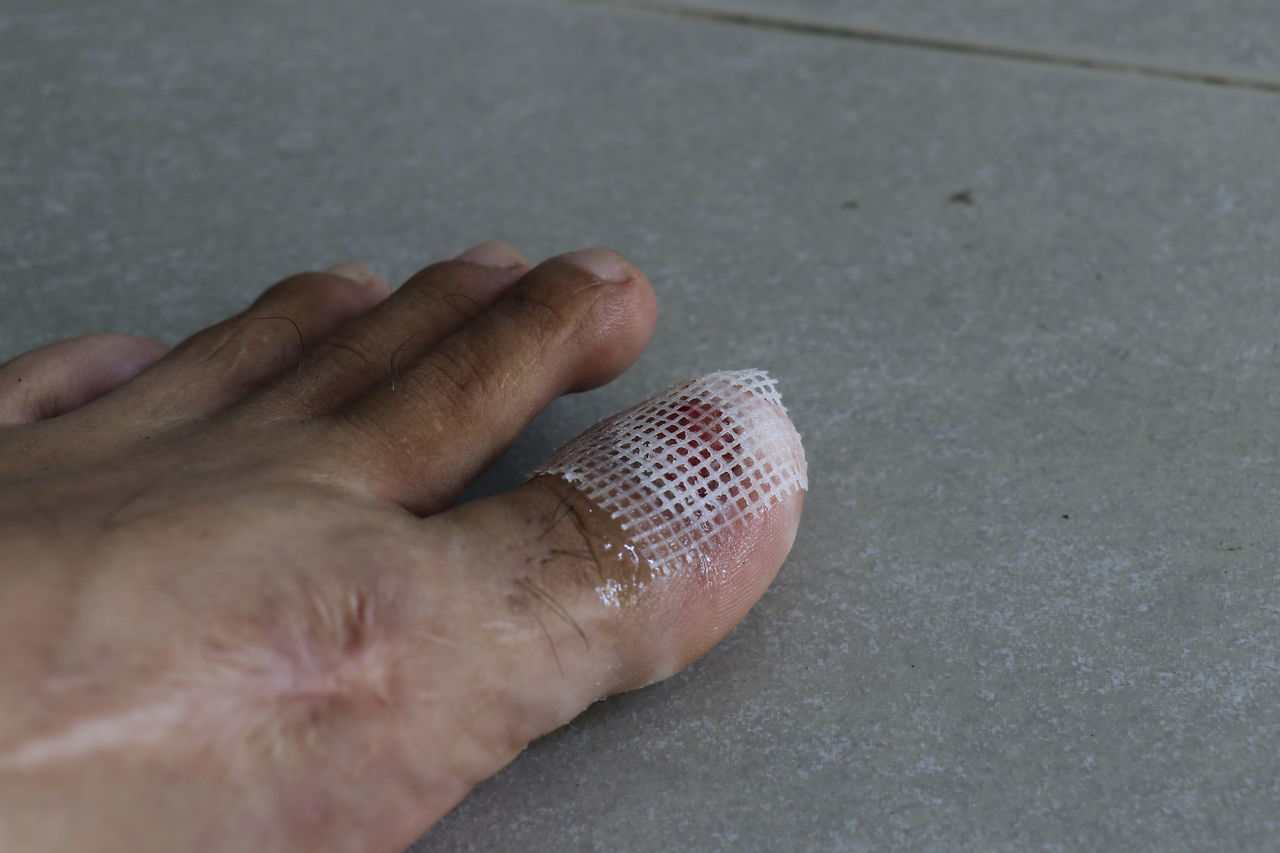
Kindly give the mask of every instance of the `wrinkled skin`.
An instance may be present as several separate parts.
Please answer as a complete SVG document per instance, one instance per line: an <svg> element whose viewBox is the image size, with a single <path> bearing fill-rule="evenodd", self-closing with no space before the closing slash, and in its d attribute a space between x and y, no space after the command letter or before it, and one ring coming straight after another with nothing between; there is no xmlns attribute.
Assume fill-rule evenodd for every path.
<svg viewBox="0 0 1280 853"><path fill-rule="evenodd" d="M395 293L363 264L295 276L272 287L246 312L199 333L173 349L130 335L91 335L34 350L0 369L0 850L396 851L403 848L536 736L559 726L598 698L667 676L704 652L737 622L768 584L791 544L800 509L798 494L742 529L709 561L717 571L635 579L625 605L607 604L595 593L600 543L621 535L564 482L540 477L498 497L451 509L454 498L555 395L607 383L640 355L657 319L653 292L642 274L611 251L589 250L531 266L507 244L487 243L419 272Z"/></svg>

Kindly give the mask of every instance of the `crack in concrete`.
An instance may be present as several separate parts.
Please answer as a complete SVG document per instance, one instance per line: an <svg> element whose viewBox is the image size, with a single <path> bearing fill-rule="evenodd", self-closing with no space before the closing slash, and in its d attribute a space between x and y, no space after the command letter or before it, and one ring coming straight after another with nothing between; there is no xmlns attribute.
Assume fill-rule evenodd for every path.
<svg viewBox="0 0 1280 853"><path fill-rule="evenodd" d="M1280 94L1280 80L1215 71L1187 69L1137 61L1064 53L1032 47L986 43L943 36L906 33L846 24L806 20L698 5L694 6L642 0L560 0L569 4L613 8L741 26L917 49L1100 72L1153 78L1179 82Z"/></svg>

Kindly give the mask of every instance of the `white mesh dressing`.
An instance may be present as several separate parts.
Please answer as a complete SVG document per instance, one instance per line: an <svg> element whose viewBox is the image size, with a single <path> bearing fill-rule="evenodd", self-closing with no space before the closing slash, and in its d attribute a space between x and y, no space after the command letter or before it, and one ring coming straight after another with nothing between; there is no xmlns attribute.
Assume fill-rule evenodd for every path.
<svg viewBox="0 0 1280 853"><path fill-rule="evenodd" d="M639 554L657 568L691 559L720 533L744 517L757 515L798 489L807 489L806 464L800 438L785 412L773 380L763 370L717 372L675 386L649 400L597 424L556 453L534 473L558 475L572 484L596 505L618 519Z"/></svg>

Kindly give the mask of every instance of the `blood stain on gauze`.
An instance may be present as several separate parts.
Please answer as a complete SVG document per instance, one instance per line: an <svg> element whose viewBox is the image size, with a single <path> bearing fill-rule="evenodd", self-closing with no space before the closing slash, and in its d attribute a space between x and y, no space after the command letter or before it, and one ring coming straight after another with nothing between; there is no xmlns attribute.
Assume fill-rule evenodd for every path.
<svg viewBox="0 0 1280 853"><path fill-rule="evenodd" d="M798 490L807 488L806 463L799 435L785 413L774 380L763 370L717 372L683 383L594 426L564 447L533 473L560 476L618 522L638 555L656 569L665 571L696 559L726 530L744 518L756 516Z"/></svg>

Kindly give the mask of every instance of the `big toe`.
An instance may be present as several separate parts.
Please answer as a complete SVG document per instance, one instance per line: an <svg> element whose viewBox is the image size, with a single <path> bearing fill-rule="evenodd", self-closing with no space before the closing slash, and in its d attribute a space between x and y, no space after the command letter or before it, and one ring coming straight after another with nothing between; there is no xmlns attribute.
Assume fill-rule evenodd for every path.
<svg viewBox="0 0 1280 853"><path fill-rule="evenodd" d="M681 384L588 430L542 465L530 481L514 491L465 506L439 517L439 523L455 525L475 565L486 566L486 580L500 589L501 625L501 666L509 695L521 710L529 739L561 724L601 697L673 675L712 647L738 623L771 582L794 542L807 482L805 459L798 434L786 414L771 378L759 371L719 372Z"/></svg>

